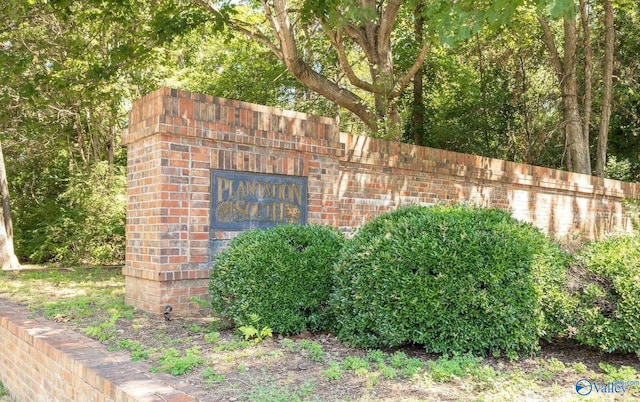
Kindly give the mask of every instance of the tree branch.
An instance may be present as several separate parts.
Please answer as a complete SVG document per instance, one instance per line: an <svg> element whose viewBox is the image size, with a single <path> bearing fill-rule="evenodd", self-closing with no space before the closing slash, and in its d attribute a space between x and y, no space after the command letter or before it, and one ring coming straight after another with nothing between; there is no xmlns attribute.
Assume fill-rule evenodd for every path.
<svg viewBox="0 0 640 402"><path fill-rule="evenodd" d="M541 25L543 32L543 40L550 54L550 59L551 63L555 70L559 83L562 83L564 76L564 67L561 59L558 53L557 47L547 20L543 16L538 16L538 19Z"/></svg>
<svg viewBox="0 0 640 402"><path fill-rule="evenodd" d="M244 25L241 21L233 20L229 22L229 27L233 30L242 34L246 36L247 38L252 39L266 46L278 59L282 60L283 55L280 49L266 36L259 32L253 31L243 26Z"/></svg>
<svg viewBox="0 0 640 402"><path fill-rule="evenodd" d="M341 69L345 74L351 84L368 92L374 93L383 94L381 90L372 84L362 80L355 74L349 62L342 44L342 37L340 29L337 29L336 32L332 32L329 26L323 21L320 22L326 34L329 38L337 53Z"/></svg>
<svg viewBox="0 0 640 402"><path fill-rule="evenodd" d="M279 41L283 57L282 61L293 76L304 85L338 105L349 110L357 116L372 130L377 130L378 126L376 116L370 112L362 99L352 92L331 81L325 76L314 71L300 58L297 48L297 44L291 23L287 13L286 0L273 0L274 14L264 0L263 0L265 11L272 22L274 32Z"/></svg>
<svg viewBox="0 0 640 402"><path fill-rule="evenodd" d="M229 19L227 24L230 29L239 33L251 39L261 43L264 45L282 61L282 54L279 48L267 37L261 33L248 29L245 24L241 21L233 19ZM196 2L211 13L221 18L224 18L223 14L210 3L206 0L196 0Z"/></svg>
<svg viewBox="0 0 640 402"><path fill-rule="evenodd" d="M380 25L378 32L378 36L377 40L379 52L387 52L391 42L390 38L402 1L403 0L390 0L386 7L382 13L379 23Z"/></svg>
<svg viewBox="0 0 640 402"><path fill-rule="evenodd" d="M399 97L411 80L419 70L422 66L427 55L430 49L430 45L428 43L424 43L421 50L419 55L410 69L398 82L398 87L392 95L393 98Z"/></svg>

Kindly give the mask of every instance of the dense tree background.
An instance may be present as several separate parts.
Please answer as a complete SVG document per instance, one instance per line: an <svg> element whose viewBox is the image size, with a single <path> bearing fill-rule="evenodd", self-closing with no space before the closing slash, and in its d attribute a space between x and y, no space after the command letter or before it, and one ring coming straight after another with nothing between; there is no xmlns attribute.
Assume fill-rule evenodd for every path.
<svg viewBox="0 0 640 402"><path fill-rule="evenodd" d="M597 174L598 144L602 136L602 121L607 128L606 163L603 159L603 175L624 180L639 180L640 166L640 11L636 1L620 0L610 3L613 17L613 65L609 125L602 111L607 108L606 1L559 1L530 5L523 1L456 2L456 9L441 2L422 1L259 1L235 2L141 0L29 1L7 0L0 7L0 142L4 155L16 255L24 262L120 263L124 255L124 203L126 152L119 144L119 132L126 126L128 106L135 99L162 85L339 118L341 130L358 134L383 136L428 146L563 169L578 170L567 143L571 142L563 100L566 95L549 40L553 39L561 67L567 70L567 21L575 25L575 90L581 133L586 133L589 171ZM389 42L373 49L381 29ZM276 16L275 11L286 13L287 21Z"/></svg>

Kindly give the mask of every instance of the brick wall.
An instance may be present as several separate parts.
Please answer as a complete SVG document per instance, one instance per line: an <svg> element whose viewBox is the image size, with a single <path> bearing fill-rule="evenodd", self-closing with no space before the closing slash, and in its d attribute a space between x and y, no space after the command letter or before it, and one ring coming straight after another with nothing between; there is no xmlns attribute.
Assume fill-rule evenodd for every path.
<svg viewBox="0 0 640 402"><path fill-rule="evenodd" d="M510 211L516 218L532 223L557 239L576 234L589 239L617 231L631 230L631 221L625 213L622 201L626 198L640 198L640 185L495 159L392 142L377 139L341 134L341 143L346 151L341 156L339 189L340 209L345 212L341 216L340 226L346 229L357 227L379 213L402 205L462 202L479 206L496 207Z"/></svg>
<svg viewBox="0 0 640 402"><path fill-rule="evenodd" d="M464 154L339 133L339 129L331 119L165 88L161 88L135 102L131 111L129 129L123 133L123 142L128 148L128 197L126 274L126 302L139 308L160 313L167 303L180 310L197 309L192 296L205 298L211 257L238 233L209 227L210 169L307 177L308 183L308 222L335 226L349 234L375 216L403 205L463 202L506 209L520 219L531 222L553 236L562 237L576 233L593 239L603 234L631 229L621 201L625 198L640 198L640 185Z"/></svg>
<svg viewBox="0 0 640 402"><path fill-rule="evenodd" d="M203 392L185 384L181 390L169 375L149 373L149 365L142 362L132 362L125 352L108 353L105 346L49 320L29 317L30 311L13 303L0 299L0 380L9 391L12 400L23 402L102 401L168 401L179 402L196 401Z"/></svg>

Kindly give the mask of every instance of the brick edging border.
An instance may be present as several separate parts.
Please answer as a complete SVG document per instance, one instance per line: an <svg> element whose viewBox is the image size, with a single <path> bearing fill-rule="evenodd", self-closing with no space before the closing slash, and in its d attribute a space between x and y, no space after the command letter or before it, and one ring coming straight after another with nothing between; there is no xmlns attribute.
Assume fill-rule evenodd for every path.
<svg viewBox="0 0 640 402"><path fill-rule="evenodd" d="M204 391L188 385L178 384L170 375L149 373L150 366L143 362L133 362L126 352L108 352L105 345L67 328L61 324L41 318L29 318L33 314L19 304L0 298L0 380L10 392L12 400L26 401L123 401L130 402L165 401L178 402L197 401Z"/></svg>

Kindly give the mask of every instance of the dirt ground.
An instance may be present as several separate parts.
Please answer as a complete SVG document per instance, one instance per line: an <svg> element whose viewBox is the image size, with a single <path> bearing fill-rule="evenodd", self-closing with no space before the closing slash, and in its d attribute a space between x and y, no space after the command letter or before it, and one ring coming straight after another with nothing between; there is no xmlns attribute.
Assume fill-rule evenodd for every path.
<svg viewBox="0 0 640 402"><path fill-rule="evenodd" d="M599 364L603 362L617 367L628 366L640 373L640 362L637 356L628 354L607 354L569 342L543 345L538 355L516 361L510 361L505 358L485 358L481 364L492 367L498 375L485 379L452 377L449 381L435 382L428 376L428 370L423 370L411 378L386 379L372 368L361 372L344 370L339 379L329 380L326 372L333 362L341 362L350 356L365 357L367 350L349 348L338 342L331 333L312 334L308 333L286 339L281 336L268 337L257 345L240 345L237 332L230 330L219 330L219 339L213 344L207 336L212 330L211 317L173 317L172 321L137 311L133 320L119 319L116 324L117 338L140 342L150 353L150 363L170 347L181 351L197 347L204 362L188 373L176 378L206 390L210 401L231 401L248 400L271 401L306 400L331 401L417 401L496 400L561 401L586 399L576 394L575 385L580 378L596 379L603 374ZM405 347L400 350L408 355L426 361L436 361L439 356L425 353L420 347ZM314 361L308 350L298 347L306 341L318 343L323 352L321 361ZM640 400L640 387L624 396L623 400ZM621 400L621 395L611 394L606 400ZM579 372L572 368L583 364L587 371ZM556 368L550 368L543 362L556 361ZM120 341L110 341L113 348ZM385 350L389 355L399 350Z"/></svg>

